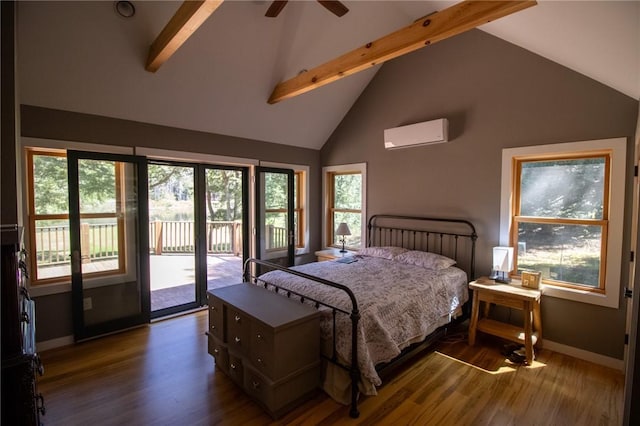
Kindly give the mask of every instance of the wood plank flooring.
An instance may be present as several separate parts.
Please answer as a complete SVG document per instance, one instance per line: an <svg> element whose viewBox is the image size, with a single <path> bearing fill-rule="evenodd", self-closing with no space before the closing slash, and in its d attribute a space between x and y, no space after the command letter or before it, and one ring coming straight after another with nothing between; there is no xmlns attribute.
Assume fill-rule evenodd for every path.
<svg viewBox="0 0 640 426"><path fill-rule="evenodd" d="M42 419L45 425L260 425L373 425L619 425L622 421L624 375L620 372L546 350L540 350L533 365L529 367L513 365L500 354L501 340L480 334L475 348L454 335L433 352L419 358L395 372L375 397L362 398L359 419L348 418L348 407L341 406L319 391L315 397L277 421L272 420L222 373L216 372L212 356L207 355L206 310L87 342L41 353L46 372L38 381L39 390L44 395L47 412Z"/></svg>

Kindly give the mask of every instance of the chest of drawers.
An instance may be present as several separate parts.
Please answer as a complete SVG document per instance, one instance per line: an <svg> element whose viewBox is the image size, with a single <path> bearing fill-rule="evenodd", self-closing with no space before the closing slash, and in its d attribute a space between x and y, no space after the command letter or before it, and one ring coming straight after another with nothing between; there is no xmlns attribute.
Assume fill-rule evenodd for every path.
<svg viewBox="0 0 640 426"><path fill-rule="evenodd" d="M208 294L209 315L208 350L215 359L216 368L224 372L249 395L260 404L276 419L314 392L320 383L320 356L319 313L313 308L251 284L238 284L232 286L211 290Z"/></svg>

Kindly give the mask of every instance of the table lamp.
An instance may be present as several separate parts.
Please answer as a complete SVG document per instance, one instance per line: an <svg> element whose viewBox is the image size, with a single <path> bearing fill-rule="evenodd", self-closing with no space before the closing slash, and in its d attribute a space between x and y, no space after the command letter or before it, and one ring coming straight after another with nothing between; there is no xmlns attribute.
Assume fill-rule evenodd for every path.
<svg viewBox="0 0 640 426"><path fill-rule="evenodd" d="M493 269L490 278L500 283L509 283L510 279L508 275L513 268L513 254L514 252L513 247L493 247Z"/></svg>
<svg viewBox="0 0 640 426"><path fill-rule="evenodd" d="M340 241L342 244L342 248L339 253L346 253L345 246L346 236L352 235L351 234L350 229L346 223L342 222L342 224L341 222L336 230L336 235L340 237L341 237Z"/></svg>

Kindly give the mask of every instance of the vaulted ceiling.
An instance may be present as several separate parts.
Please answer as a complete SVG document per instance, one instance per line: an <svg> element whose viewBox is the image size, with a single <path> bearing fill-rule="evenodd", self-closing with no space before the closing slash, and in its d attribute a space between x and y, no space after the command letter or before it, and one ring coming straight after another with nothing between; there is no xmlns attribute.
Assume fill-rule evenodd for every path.
<svg viewBox="0 0 640 426"><path fill-rule="evenodd" d="M401 28L419 18L457 3L452 1L342 1L351 10L340 19L313 1L291 1L276 19L264 17L270 1L225 1L155 74L144 70L149 47L182 2L134 1L136 16L127 19L115 14L113 1L65 2L18 2L18 89L21 103L311 148L320 149L380 67L376 66L296 97L271 105L267 101L276 84ZM590 77L635 99L640 99L640 1L546 1L542 0L538 5L482 26L483 30Z"/></svg>

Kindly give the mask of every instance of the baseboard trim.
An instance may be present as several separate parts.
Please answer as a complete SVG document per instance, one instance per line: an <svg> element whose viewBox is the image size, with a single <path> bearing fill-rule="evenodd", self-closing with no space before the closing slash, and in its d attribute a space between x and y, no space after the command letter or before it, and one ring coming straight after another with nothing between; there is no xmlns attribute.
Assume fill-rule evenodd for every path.
<svg viewBox="0 0 640 426"><path fill-rule="evenodd" d="M36 343L36 348L38 352L44 352L44 351L60 347L71 345L74 343L73 335L71 335L49 340Z"/></svg>
<svg viewBox="0 0 640 426"><path fill-rule="evenodd" d="M562 344L545 339L543 342L543 348L570 356L597 364L624 372L625 365L624 360L610 357L592 352Z"/></svg>

